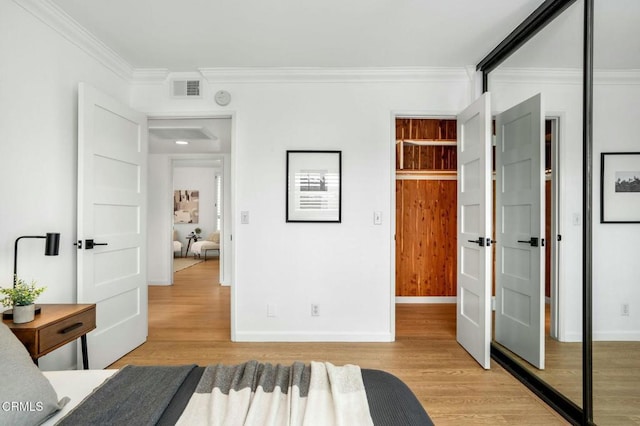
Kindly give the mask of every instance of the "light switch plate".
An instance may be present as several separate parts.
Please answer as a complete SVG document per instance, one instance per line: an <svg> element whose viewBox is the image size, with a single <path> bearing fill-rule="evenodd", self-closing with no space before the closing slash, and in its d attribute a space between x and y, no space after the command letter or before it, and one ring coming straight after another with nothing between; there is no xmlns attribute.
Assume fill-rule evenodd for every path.
<svg viewBox="0 0 640 426"><path fill-rule="evenodd" d="M249 224L249 212L247 211L241 211L241 224Z"/></svg>
<svg viewBox="0 0 640 426"><path fill-rule="evenodd" d="M374 224L377 225L381 225L382 223L382 212L380 211L375 211L374 214Z"/></svg>

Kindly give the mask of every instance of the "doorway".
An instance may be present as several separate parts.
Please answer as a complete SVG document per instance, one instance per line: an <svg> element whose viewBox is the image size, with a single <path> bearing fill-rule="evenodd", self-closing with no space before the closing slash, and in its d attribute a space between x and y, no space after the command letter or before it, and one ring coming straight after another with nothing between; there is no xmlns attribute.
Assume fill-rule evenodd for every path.
<svg viewBox="0 0 640 426"><path fill-rule="evenodd" d="M396 227L395 276L396 300L407 302L440 302L455 303L456 289L456 252L457 248L456 227L456 138L456 119L451 117L397 117L395 121L396 145L396 171L395 176L396 198Z"/></svg>
<svg viewBox="0 0 640 426"><path fill-rule="evenodd" d="M398 115L395 119L395 185L396 189L395 246L395 287L396 303L456 303L456 187L457 183L456 134L456 119L452 117L420 116L404 117ZM561 237L557 226L560 207L558 199L559 175L558 164L560 116L552 116L545 119L545 206L546 226L545 265L546 335L557 339L558 314L557 310L559 241ZM495 295L495 277L492 294Z"/></svg>
<svg viewBox="0 0 640 426"><path fill-rule="evenodd" d="M231 140L232 116L217 116L190 117L149 117L149 128L149 283L156 285L172 285L173 279L174 240L183 247L174 254L193 257L192 247L187 248L193 240L187 239L190 234L199 231L199 238L207 239L219 231L219 252L206 252L207 256L219 255L220 271L218 282L222 285L230 285L232 280L231 219ZM197 194L196 203L181 213L177 221L174 199L175 190L188 191L191 196ZM178 186L174 188L174 177Z"/></svg>
<svg viewBox="0 0 640 426"><path fill-rule="evenodd" d="M174 160L172 162L173 217L172 222L174 243L173 263L174 283L176 273L191 267L201 262L214 261L218 262L221 254L220 243L222 231L223 185L222 187L223 164L222 160ZM221 283L223 272L221 268L215 282Z"/></svg>

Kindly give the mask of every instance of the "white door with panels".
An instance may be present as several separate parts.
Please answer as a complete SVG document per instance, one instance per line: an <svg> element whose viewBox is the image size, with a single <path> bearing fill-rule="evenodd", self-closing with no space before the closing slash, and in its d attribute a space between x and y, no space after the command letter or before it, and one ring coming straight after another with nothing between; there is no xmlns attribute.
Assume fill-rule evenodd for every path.
<svg viewBox="0 0 640 426"><path fill-rule="evenodd" d="M458 164L457 219L458 232L457 275L457 341L486 369L490 368L492 261L491 237L492 233L492 174L490 93L485 93L457 117L457 160Z"/></svg>
<svg viewBox="0 0 640 426"><path fill-rule="evenodd" d="M497 342L538 368L544 369L545 302L544 295L544 217L544 118L541 93L498 115L496 121L496 291L495 338Z"/></svg>
<svg viewBox="0 0 640 426"><path fill-rule="evenodd" d="M86 84L79 85L78 174L77 274L78 288L78 303L95 303L97 307L97 329L88 335L89 367L93 369L104 368L146 341L148 328L147 309L146 249L147 119L145 115L135 111Z"/></svg>

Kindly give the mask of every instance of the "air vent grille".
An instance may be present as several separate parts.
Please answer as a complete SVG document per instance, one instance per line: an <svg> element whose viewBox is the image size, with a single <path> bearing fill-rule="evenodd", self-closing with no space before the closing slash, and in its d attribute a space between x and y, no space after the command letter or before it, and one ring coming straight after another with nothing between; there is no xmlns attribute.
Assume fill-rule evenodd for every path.
<svg viewBox="0 0 640 426"><path fill-rule="evenodd" d="M201 80L174 80L172 87L172 95L175 97L200 97L201 95L200 88Z"/></svg>

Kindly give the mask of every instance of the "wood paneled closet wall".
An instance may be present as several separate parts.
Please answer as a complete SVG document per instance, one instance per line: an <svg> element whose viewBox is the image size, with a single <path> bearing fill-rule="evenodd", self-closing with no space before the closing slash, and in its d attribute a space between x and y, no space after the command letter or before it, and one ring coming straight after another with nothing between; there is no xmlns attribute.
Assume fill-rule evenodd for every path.
<svg viewBox="0 0 640 426"><path fill-rule="evenodd" d="M456 296L456 261L457 233L456 222L457 216L456 203L457 191L456 168L456 119L398 118L396 122L396 296Z"/></svg>

